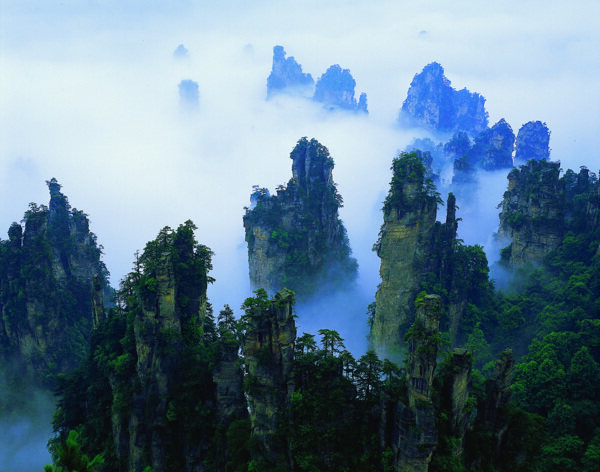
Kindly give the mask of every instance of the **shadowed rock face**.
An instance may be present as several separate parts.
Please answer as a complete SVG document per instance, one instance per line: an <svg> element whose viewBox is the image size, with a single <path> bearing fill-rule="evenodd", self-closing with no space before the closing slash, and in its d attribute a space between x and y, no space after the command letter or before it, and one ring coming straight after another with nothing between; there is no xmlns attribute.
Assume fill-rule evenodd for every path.
<svg viewBox="0 0 600 472"><path fill-rule="evenodd" d="M285 464L291 467L291 463L289 445L285 439L275 435L280 428L285 429L285 425L289 420L288 412L294 387L292 374L294 357L294 346L296 335L293 307L294 303L293 293L287 290L280 290L274 298L263 305L246 311L247 327L243 349L248 370L247 388L248 402L252 427L252 435L260 445L255 457L271 464Z"/></svg>
<svg viewBox="0 0 600 472"><path fill-rule="evenodd" d="M530 159L542 160L549 159L550 153L549 143L550 137L550 132L546 124L539 121L530 121L522 126L519 130L516 141L516 146L515 163L520 165L524 164Z"/></svg>
<svg viewBox="0 0 600 472"><path fill-rule="evenodd" d="M414 323L409 334L408 360L407 367L408 405L398 402L396 415L399 419L398 426L398 443L395 448L397 470L420 472L426 472L433 453L436 447L438 438L435 423L435 412L432 400L432 386L435 369L438 346L439 323L441 315L441 298L436 295L426 295L419 303Z"/></svg>
<svg viewBox="0 0 600 472"><path fill-rule="evenodd" d="M478 415L478 420L481 421L492 434L496 441L494 453L494 458L498 457L503 438L509 427L509 416L507 412L507 406L510 402L514 365L515 363L513 354L511 349L506 349L500 356L495 366L495 370L493 376L486 383L486 400Z"/></svg>
<svg viewBox="0 0 600 472"><path fill-rule="evenodd" d="M266 189L257 189L251 197L255 207L246 210L244 217L244 225L248 250L250 280L253 288L264 288L274 292L284 287L296 291L299 297L306 297L319 288L343 285L355 279L357 267L356 262L351 256L345 229L338 215L341 199L333 182L332 171L334 164L327 149L314 139L302 138L291 153L293 175L286 187L280 186L275 196L270 196Z"/></svg>
<svg viewBox="0 0 600 472"><path fill-rule="evenodd" d="M289 92L297 92L307 88L311 88L315 83L310 73L303 73L301 65L297 63L294 57L286 57L285 49L281 46L275 46L273 50L273 59L272 70L267 80L267 99L278 93L286 91Z"/></svg>
<svg viewBox="0 0 600 472"><path fill-rule="evenodd" d="M367 113L367 98L365 93L361 93L358 103L355 98L355 90L356 82L350 73L349 69L343 69L337 64L331 66L317 81L313 100L322 103L326 106L333 108L338 108Z"/></svg>
<svg viewBox="0 0 600 472"><path fill-rule="evenodd" d="M424 67L423 71L414 77L401 110L400 119L435 131L448 132L463 131L474 137L488 127L488 116L485 110L485 98L478 94L469 92L466 88L458 91L453 88L450 82L444 75L444 68L438 63L434 62Z"/></svg>
<svg viewBox="0 0 600 472"><path fill-rule="evenodd" d="M0 351L11 363L21 365L24 370L21 374L30 373L36 382L49 385L56 374L68 372L76 367L85 354L85 347L94 323L103 319L103 292L108 295L107 271L100 259L100 249L96 243L96 236L89 231L89 222L85 213L70 206L67 198L61 191L61 186L54 178L47 182L50 194L49 206L31 204L24 217L25 228L14 222L8 231L9 241L0 241Z"/></svg>

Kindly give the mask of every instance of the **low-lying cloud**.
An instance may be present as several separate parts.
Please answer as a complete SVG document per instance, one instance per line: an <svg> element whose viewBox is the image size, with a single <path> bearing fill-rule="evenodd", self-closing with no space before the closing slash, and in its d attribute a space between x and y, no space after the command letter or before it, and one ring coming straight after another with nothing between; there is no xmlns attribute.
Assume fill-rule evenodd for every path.
<svg viewBox="0 0 600 472"><path fill-rule="evenodd" d="M13 220L19 220L30 201L48 202L44 181L55 175L74 206L88 212L115 286L131 266L133 255L165 225L175 226L190 218L198 225L197 238L215 251L213 274L217 280L209 294L217 311L225 302L237 308L249 293L245 244L241 218L253 184L274 188L292 175L289 154L300 136L314 137L328 147L336 163L334 176L346 204L340 213L348 229L351 245L360 265L361 282L373 293L378 282L378 260L370 250L381 224L380 208L390 177L389 165L396 152L424 131L398 128L395 121L412 77L431 61L440 61L455 88L467 87L486 96L491 124L504 116L516 131L526 120L546 120L551 130L552 159L561 159L563 167L598 166L594 153L600 100L598 48L599 34L592 19L599 16L597 2L589 1L568 8L560 2L516 2L473 9L470 2L407 4L308 1L285 5L272 2L233 2L209 7L182 0L166 7L160 2L106 2L87 7L72 1L52 9L41 2L7 2L1 22L3 75L0 97L0 181L3 203L0 209L0 226L7 228ZM272 47L281 43L312 76L319 77L332 63L350 69L359 89L369 95L369 117L340 112L330 113L308 99L279 96L266 102L266 79L270 71ZM495 185L481 184L474 205L463 206L459 234L466 242L487 245L502 188ZM184 78L198 84L198 108L191 114L180 108L178 86ZM173 59L173 51L182 43L188 52L185 61Z"/></svg>

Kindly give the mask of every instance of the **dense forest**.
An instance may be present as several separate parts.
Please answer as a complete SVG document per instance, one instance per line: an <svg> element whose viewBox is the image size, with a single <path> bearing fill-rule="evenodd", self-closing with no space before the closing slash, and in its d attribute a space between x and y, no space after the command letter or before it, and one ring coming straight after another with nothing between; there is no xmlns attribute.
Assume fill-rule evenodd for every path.
<svg viewBox="0 0 600 472"><path fill-rule="evenodd" d="M534 160L508 173L508 189L501 204L499 238L507 241L500 264L512 275L501 291L496 288L482 247L464 245L457 235L456 199L451 192L446 201L446 222L436 222L436 209L442 203L422 153L402 153L393 161L390 189L383 206L384 223L374 248L381 260L382 284L364 319L369 325L371 349L357 358L346 349L339 333L324 326L316 333L296 334L295 293L281 285L273 296L260 287L244 302L239 320L227 304L216 314L207 297L212 251L195 239L195 225L189 220L174 229L166 227L136 255L134 267L116 290L109 291L99 249L83 212L71 208L56 179L49 181L50 207L32 205L25 215L25 229L15 222L9 229L9 239L0 241L0 305L2 309L3 365L25 365L29 381L11 373L15 392L24 392L34 384L55 389L59 403L53 421L55 434L49 445L55 465L48 471L210 471L380 471L403 470L458 471L596 471L600 455L600 183L586 168L561 174L556 163ZM335 186L330 197L308 192L294 219L326 202L334 210L323 213L323 221L339 224ZM295 252L294 237L284 247L275 240L279 258L289 264L284 251ZM348 256L348 242L342 227L337 231L341 254ZM302 181L291 180L287 188L306 188ZM311 251L306 239L299 238L302 250ZM314 140L318 154L329 156ZM258 204L252 218L260 220Z"/></svg>

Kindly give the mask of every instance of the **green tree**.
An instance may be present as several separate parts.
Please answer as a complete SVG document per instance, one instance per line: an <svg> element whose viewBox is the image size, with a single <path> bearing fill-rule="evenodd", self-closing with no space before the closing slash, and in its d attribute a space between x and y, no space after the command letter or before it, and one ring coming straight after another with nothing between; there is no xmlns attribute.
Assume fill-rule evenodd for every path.
<svg viewBox="0 0 600 472"><path fill-rule="evenodd" d="M56 466L48 465L44 468L45 472L96 472L104 462L102 455L96 455L91 461L81 450L81 446L78 441L79 435L75 430L70 430L64 443L60 444L56 449Z"/></svg>

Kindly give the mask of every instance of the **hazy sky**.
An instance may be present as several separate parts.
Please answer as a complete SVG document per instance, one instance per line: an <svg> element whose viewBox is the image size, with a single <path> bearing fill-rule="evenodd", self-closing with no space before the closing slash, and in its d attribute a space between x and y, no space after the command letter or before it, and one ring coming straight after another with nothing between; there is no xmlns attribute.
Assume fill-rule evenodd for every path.
<svg viewBox="0 0 600 472"><path fill-rule="evenodd" d="M362 291L373 299L378 279L378 259L370 250L381 224L380 208L390 177L389 167L394 154L422 131L398 129L394 123L413 76L431 61L440 61L455 88L467 87L486 96L491 125L504 116L516 132L525 121L542 120L551 128L552 159L561 159L564 168L586 164L596 172L600 166L597 141L600 119L600 1L384 1L202 2L180 1L3 1L0 7L0 237L5 238L10 222L21 219L29 201L48 203L48 193L44 181L56 176L73 206L88 212L115 286L131 267L133 255L165 225L174 227L190 218L198 225L197 239L213 249L216 283L209 293L217 309L229 302L235 310L249 293L245 243L241 218L253 184L274 188L291 178L290 151L301 136L315 137L329 149L336 163L333 176L346 203L342 213L361 272ZM279 43L316 79L333 63L350 69L357 83L357 92L367 92L370 116L325 112L317 105L305 100L282 97L266 103L266 79L271 69L272 47ZM199 84L199 108L195 111L179 107L178 83L187 78ZM502 175L498 185L481 188L477 204L489 210L489 225L497 221L495 208L503 191ZM190 51L188 59L176 60L172 53L181 42ZM464 237L471 243L487 235Z"/></svg>

